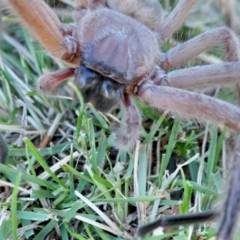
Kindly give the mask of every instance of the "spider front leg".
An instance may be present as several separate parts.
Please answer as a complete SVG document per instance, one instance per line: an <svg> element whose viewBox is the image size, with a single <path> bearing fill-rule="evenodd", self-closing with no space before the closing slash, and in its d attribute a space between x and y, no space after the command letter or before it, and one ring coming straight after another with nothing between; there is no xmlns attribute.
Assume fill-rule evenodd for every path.
<svg viewBox="0 0 240 240"><path fill-rule="evenodd" d="M46 50L59 59L63 60L73 65L77 66L79 63L79 50L78 43L74 36L70 36L72 31L67 30L66 32L64 29L64 25L60 21L56 15L51 9L44 1L40 0L20 0L8 0L7 4L9 5L11 9L15 12L23 23Z"/></svg>
<svg viewBox="0 0 240 240"><path fill-rule="evenodd" d="M161 110L168 110L181 116L192 118L204 121L207 120L225 125L236 131L240 131L240 109L230 104L225 102L205 95L187 91L175 88L163 86L158 86L152 81L146 81L138 85L140 86L135 87L134 92L131 92L132 94L137 96L139 100L144 102L153 108Z"/></svg>

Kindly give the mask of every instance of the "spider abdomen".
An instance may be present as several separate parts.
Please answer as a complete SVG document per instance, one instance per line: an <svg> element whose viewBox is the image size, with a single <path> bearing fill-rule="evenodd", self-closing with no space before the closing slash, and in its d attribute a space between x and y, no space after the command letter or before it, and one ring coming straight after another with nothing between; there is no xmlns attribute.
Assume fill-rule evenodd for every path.
<svg viewBox="0 0 240 240"><path fill-rule="evenodd" d="M88 14L81 19L78 31L78 39L81 46L81 52L82 64L86 65L89 68L93 69L101 74L121 83L130 84L136 79L152 71L156 63L158 55L158 44L151 31L147 28L136 21L120 13L106 9L100 9Z"/></svg>

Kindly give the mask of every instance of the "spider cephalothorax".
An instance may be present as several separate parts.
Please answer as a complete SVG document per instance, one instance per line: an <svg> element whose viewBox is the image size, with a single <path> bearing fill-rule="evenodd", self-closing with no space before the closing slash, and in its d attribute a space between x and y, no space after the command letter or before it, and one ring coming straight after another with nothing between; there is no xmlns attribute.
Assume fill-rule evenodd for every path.
<svg viewBox="0 0 240 240"><path fill-rule="evenodd" d="M240 132L240 112L239 108L228 103L200 94L184 90L190 88L220 84L234 83L239 92L240 71L238 39L230 29L223 27L208 31L182 44L177 45L166 53L159 52L159 46L167 39L181 26L188 13L197 0L181 0L169 16L163 20L162 8L157 0L75 0L74 19L76 23L70 25L62 24L52 10L42 0L9 0L8 3L36 38L52 55L68 64L70 68L47 74L41 77L39 81L40 88L44 91L53 91L61 83L71 77L75 77L75 82L81 91L85 100L92 103L98 109L105 112L110 110L121 101L126 108L126 125L116 129L117 141L115 145L122 150L130 148L138 137L138 130L141 124L141 117L130 95L135 97L156 109L165 109L182 115L200 120L208 120L225 125ZM239 201L235 201L236 196L240 196L239 184L240 162L238 151L234 155L234 165L233 174L230 180L232 188L236 187L236 191L229 190L227 200L224 206L224 212L218 234L218 239L233 239L234 228L238 213L232 209L239 209ZM219 43L223 43L226 51L226 58L228 62L217 64L178 69L187 60L213 47ZM240 149L240 139L235 148Z"/></svg>

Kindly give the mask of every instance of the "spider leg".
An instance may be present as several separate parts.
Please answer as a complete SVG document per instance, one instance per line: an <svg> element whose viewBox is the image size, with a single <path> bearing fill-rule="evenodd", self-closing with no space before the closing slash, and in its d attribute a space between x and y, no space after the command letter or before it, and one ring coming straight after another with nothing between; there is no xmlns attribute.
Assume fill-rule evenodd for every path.
<svg viewBox="0 0 240 240"><path fill-rule="evenodd" d="M220 43L224 43L225 48L226 52L226 57L228 61L239 61L239 53L240 55L238 40L236 36L229 28L225 27L220 27L201 34L195 37L184 43L178 45L174 47L165 54L161 54L160 65L162 69L173 68L177 67L184 62L196 56L201 53L206 51L212 48Z"/></svg>
<svg viewBox="0 0 240 240"><path fill-rule="evenodd" d="M162 23L163 19L162 7L160 5L158 0L149 0L145 1L139 0L126 0L122 1L116 0L107 0L107 4L109 8L122 13L125 15L127 15L148 27L149 29L153 31L157 31L160 27ZM156 35L159 37L159 34Z"/></svg>
<svg viewBox="0 0 240 240"><path fill-rule="evenodd" d="M62 84L63 82L68 80L69 78L74 76L76 75L75 70L74 68L67 68L69 69L64 69L57 71L48 73L40 77L39 82L39 89L45 93L53 93L58 85Z"/></svg>
<svg viewBox="0 0 240 240"><path fill-rule="evenodd" d="M16 13L23 23L46 50L50 52L53 56L75 65L79 65L78 46L77 41L73 36L66 34L66 31L64 31L64 25L60 21L56 15L51 9L44 1L40 0L30 0L32 1L24 0L10 0L6 2L10 7Z"/></svg>
<svg viewBox="0 0 240 240"><path fill-rule="evenodd" d="M197 66L184 69L180 69L172 71L167 74L162 74L160 73L156 81L155 81L157 85L166 86L177 88L185 89L202 87L207 86L211 86L231 84L236 84L240 82L240 62L233 62L229 63L225 62L226 63L215 64L203 66Z"/></svg>
<svg viewBox="0 0 240 240"><path fill-rule="evenodd" d="M169 15L163 22L159 30L158 31L159 37L160 41L159 39L160 44L166 41L179 27L183 24L184 20L188 14L188 13L192 7L192 6L198 2L198 0L180 0L176 7L174 9Z"/></svg>
<svg viewBox="0 0 240 240"><path fill-rule="evenodd" d="M106 5L107 1L108 0L75 0L75 7L77 10L80 9L95 9L93 8L97 7L101 6Z"/></svg>
<svg viewBox="0 0 240 240"><path fill-rule="evenodd" d="M230 179L227 190L226 195L227 196L223 207L222 210L223 211L219 226L219 229L216 240L233 240L236 227L237 224L239 219L240 197L240 190L239 186L240 178L240 136L238 136L237 143L236 143L234 155L232 160L232 164L229 172L231 173Z"/></svg>
<svg viewBox="0 0 240 240"><path fill-rule="evenodd" d="M224 14L226 23L229 27L234 28L239 25L237 12L236 9L237 5L236 0L231 0L227 1L223 0L218 0L219 4L223 14Z"/></svg>
<svg viewBox="0 0 240 240"><path fill-rule="evenodd" d="M161 110L169 110L182 116L202 120L204 121L207 120L225 125L236 131L240 131L240 109L236 107L231 104L225 102L205 95L187 91L185 90L170 87L162 86L158 86L152 81L146 81L134 88L134 93L130 93L136 95L140 101L142 101L146 103L153 108Z"/></svg>
<svg viewBox="0 0 240 240"><path fill-rule="evenodd" d="M123 94L122 101L125 108L126 114L125 124L121 126L114 127L114 131L116 135L116 140L114 141L113 146L117 149L124 150L128 150L133 148L136 141L139 137L141 124L142 123L141 118L139 111L131 97L127 94Z"/></svg>
<svg viewBox="0 0 240 240"><path fill-rule="evenodd" d="M208 210L200 212L187 214L177 215L164 216L159 218L154 221L144 225L140 226L137 230L137 236L142 237L159 227L169 227L183 225L190 225L204 222L211 221L217 217L219 216L219 212L218 212L214 210Z"/></svg>

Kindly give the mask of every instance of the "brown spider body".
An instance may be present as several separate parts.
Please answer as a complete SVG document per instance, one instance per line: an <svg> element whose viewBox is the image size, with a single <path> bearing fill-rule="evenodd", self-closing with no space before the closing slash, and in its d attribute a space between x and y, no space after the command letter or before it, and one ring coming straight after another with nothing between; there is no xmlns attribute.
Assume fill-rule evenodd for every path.
<svg viewBox="0 0 240 240"><path fill-rule="evenodd" d="M123 97L124 90L127 85L133 85L143 77L153 72L158 58L158 43L152 33L148 28L131 18L120 13L101 8L96 10L87 12L83 17L79 19L76 25L76 37L81 47L80 59L82 65L93 70L88 72L86 68L80 67L80 71L78 75L76 83L80 88L84 98L85 102L90 102L99 110L103 112L109 112ZM77 10L78 13L85 10ZM98 74L94 73L93 71L100 73ZM86 84L87 77L89 80ZM102 18L103 14L106 17Z"/></svg>
<svg viewBox="0 0 240 240"><path fill-rule="evenodd" d="M175 46L166 53L159 53L159 46L165 41L181 26L190 10L199 0L180 0L172 12L163 20L162 8L157 0L75 0L75 9L74 13L75 25L62 24L52 10L42 0L8 0L8 4L47 51L57 58L68 64L72 67L47 74L41 77L39 81L40 88L44 91L53 92L58 85L71 77L75 77L75 82L81 91L85 100L92 103L98 109L102 111L108 111L121 101L125 107L126 113L125 125L115 130L116 136L115 146L119 149L128 149L132 147L139 135L141 120L140 114L130 95L132 95L155 109L170 111L186 117L195 118L201 121L206 120L225 125L236 131L240 132L240 111L239 107L217 99L201 94L184 90L204 86L232 84L237 88L240 103L240 49L237 37L231 30L225 27L210 30L183 43ZM231 188L236 191L229 189L223 210L223 215L217 235L217 240L234 240L234 231L238 217L236 209L240 209L240 191L239 187L240 163L240 137L239 137L233 159L233 166L230 180ZM188 60L210 49L220 43L224 44L227 62L179 69ZM144 228L140 233L144 235L160 224L155 222L153 226ZM206 216L206 220L216 215L211 213ZM189 216L185 218L189 221Z"/></svg>

